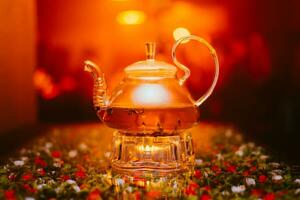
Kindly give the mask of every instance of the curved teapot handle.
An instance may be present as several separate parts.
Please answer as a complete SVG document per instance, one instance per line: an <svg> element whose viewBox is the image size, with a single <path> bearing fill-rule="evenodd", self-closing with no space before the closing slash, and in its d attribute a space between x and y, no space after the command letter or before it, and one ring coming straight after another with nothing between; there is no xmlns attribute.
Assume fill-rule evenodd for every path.
<svg viewBox="0 0 300 200"><path fill-rule="evenodd" d="M214 78L212 84L208 90L204 93L204 95L199 98L195 103L195 105L200 106L212 93L216 85L218 79L219 73L219 63L217 55L215 50L207 41L200 37L193 35L187 35L189 36L185 36L177 40L172 49L172 58L174 63L179 69L183 70L185 74L179 79L179 84L181 85L185 84L184 83L190 75L190 70L184 65L179 62L178 61L176 57L176 50L177 48L183 41L190 40L190 39L198 41L206 46L209 50L213 58L215 67L215 71Z"/></svg>

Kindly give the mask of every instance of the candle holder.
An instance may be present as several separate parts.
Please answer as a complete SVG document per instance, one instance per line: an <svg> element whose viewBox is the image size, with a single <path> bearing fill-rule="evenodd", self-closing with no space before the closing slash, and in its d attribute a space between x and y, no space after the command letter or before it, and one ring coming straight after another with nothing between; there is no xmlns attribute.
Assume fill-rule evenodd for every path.
<svg viewBox="0 0 300 200"><path fill-rule="evenodd" d="M104 124L117 130L114 134L113 141L113 145L114 153L112 161L112 169L117 172L131 174L142 173L146 174L151 173L159 176L168 173L175 173L186 171L193 165L194 159L194 154L192 142L192 138L188 130L190 128L199 121L199 107L212 93L217 82L219 71L219 65L217 56L213 47L202 38L194 35L191 35L180 38L174 45L172 51L172 57L176 67L170 64L160 61L155 60L155 43L146 43L146 60L137 62L125 68L125 77L121 83L109 95L104 74L97 65L90 61L85 61L85 70L91 73L94 79L94 92L93 97L94 107L98 116ZM187 89L185 88L184 83L190 75L190 70L185 66L176 60L176 50L178 45L189 40L195 40L200 42L208 48L213 58L215 66L215 75L212 84L205 94L196 101L191 97ZM183 76L179 78L177 76L177 67L185 72Z"/></svg>
<svg viewBox="0 0 300 200"><path fill-rule="evenodd" d="M112 166L114 170L120 173L136 176L149 174L153 174L157 176L166 176L167 174L181 172L191 169L194 163L194 152L192 138L189 132L187 131L174 135L166 136L161 135L159 136L134 136L128 135L119 131L115 131L113 138L113 151Z"/></svg>

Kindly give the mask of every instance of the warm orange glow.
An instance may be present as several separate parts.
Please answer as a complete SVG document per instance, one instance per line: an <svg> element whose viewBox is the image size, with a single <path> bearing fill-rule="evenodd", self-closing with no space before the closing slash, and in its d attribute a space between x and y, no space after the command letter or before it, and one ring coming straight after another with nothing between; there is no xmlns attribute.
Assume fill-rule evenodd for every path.
<svg viewBox="0 0 300 200"><path fill-rule="evenodd" d="M188 29L181 27L176 28L173 32L173 36L175 41L176 41L181 38L185 36L191 35L190 34L190 33ZM185 43L189 41L187 40L186 40L181 43Z"/></svg>
<svg viewBox="0 0 300 200"><path fill-rule="evenodd" d="M146 16L144 12L135 10L127 10L129 11L124 11L119 13L117 17L117 21L121 24L125 25L129 25L140 24L144 22L146 18Z"/></svg>
<svg viewBox="0 0 300 200"><path fill-rule="evenodd" d="M169 103L170 99L168 92L162 85L158 84L143 84L140 86L134 91L133 96L133 100L136 104L141 105L160 105Z"/></svg>
<svg viewBox="0 0 300 200"><path fill-rule="evenodd" d="M67 91L71 91L76 89L76 84L75 80L71 77L64 76L60 81L61 82L55 83L52 78L48 73L41 69L37 69L34 73L33 80L35 88L37 89L41 96L45 99L51 99L55 98L61 94L62 93Z"/></svg>
<svg viewBox="0 0 300 200"><path fill-rule="evenodd" d="M43 98L48 99L52 99L59 95L57 94L59 93L58 89L53 82L51 76L42 70L37 70L34 72L34 76L33 79L35 88L40 92Z"/></svg>

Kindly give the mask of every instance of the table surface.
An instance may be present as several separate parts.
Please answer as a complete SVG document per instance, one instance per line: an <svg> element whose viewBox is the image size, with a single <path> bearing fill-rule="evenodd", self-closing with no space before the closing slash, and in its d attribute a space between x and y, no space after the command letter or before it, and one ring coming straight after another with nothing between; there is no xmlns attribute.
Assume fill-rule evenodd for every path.
<svg viewBox="0 0 300 200"><path fill-rule="evenodd" d="M109 199L237 199L300 199L300 175L294 169L281 162L273 160L272 156L267 155L265 149L251 142L244 140L242 133L229 126L210 123L203 123L191 129L196 155L196 163L194 171L181 174L158 178L154 177L128 176L113 173L110 168L112 130L100 124L76 124L61 126L54 126L43 131L42 135L22 147L13 155L3 160L0 169L0 199Z"/></svg>

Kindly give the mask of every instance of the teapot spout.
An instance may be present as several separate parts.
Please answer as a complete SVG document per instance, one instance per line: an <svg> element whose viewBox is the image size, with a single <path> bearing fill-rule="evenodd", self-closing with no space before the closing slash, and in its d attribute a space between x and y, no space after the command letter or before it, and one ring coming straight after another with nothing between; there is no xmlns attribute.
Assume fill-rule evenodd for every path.
<svg viewBox="0 0 300 200"><path fill-rule="evenodd" d="M93 99L94 109L98 112L101 110L106 109L108 106L109 98L107 92L107 87L106 80L104 74L99 67L99 66L92 62L88 60L84 62L85 66L84 67L84 71L90 72L92 74L94 81L93 95Z"/></svg>

